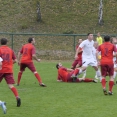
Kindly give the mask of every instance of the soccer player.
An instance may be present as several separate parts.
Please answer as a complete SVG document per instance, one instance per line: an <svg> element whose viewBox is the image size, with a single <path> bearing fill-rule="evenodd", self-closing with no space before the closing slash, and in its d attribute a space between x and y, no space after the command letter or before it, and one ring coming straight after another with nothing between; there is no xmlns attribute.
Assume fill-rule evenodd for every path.
<svg viewBox="0 0 117 117"><path fill-rule="evenodd" d="M75 70L63 67L61 63L57 63L59 64L56 64L56 68L58 69L58 74L57 81L68 82L92 82L96 83L96 81L92 79L86 78L77 78L74 80L71 76L73 75L74 71ZM77 67L76 69L78 69Z"/></svg>
<svg viewBox="0 0 117 117"><path fill-rule="evenodd" d="M15 55L12 49L10 49L7 45L7 40L6 38L2 38L1 41L0 53L0 57L3 59L2 64L2 69L0 71L0 83L4 77L4 80L5 78L7 85L8 83L8 86L14 94L16 98L17 102L17 107L20 107L21 103L21 100L18 94L18 93L17 89L12 85L15 83L13 76L13 63L17 62L16 56Z"/></svg>
<svg viewBox="0 0 117 117"><path fill-rule="evenodd" d="M40 86L45 87L47 86L43 83L42 82L41 78L37 71L36 70L35 66L34 66L32 58L33 59L34 59L38 62L40 62L40 59L37 58L34 45L35 43L35 39L32 37L31 36L28 40L28 43L22 46L21 50L20 51L19 53L18 51L18 63L20 66L20 70L18 74L17 86L18 85L19 86L22 74L24 71L26 67L30 69L34 74L38 81ZM20 57L21 55L21 59L20 61Z"/></svg>
<svg viewBox="0 0 117 117"><path fill-rule="evenodd" d="M82 52L83 50L81 48L77 56L77 57L72 64L72 65L71 69L75 69L77 67L81 67L82 65ZM77 49L82 42L82 39L79 39L78 41L78 45L76 47L76 51Z"/></svg>
<svg viewBox="0 0 117 117"><path fill-rule="evenodd" d="M0 105L2 108L4 114L6 114L6 109L7 111L6 104L6 103L0 100Z"/></svg>
<svg viewBox="0 0 117 117"><path fill-rule="evenodd" d="M108 94L111 95L113 94L112 90L114 83L114 77L113 79L114 69L113 56L113 52L115 52L116 58L117 61L117 57L116 48L114 44L110 43L110 36L106 35L105 37L104 35L104 40L105 42L101 45L99 46L98 50L97 55L99 51L100 53L101 51L101 59L99 63L101 67L102 80L101 84L102 82L102 86L104 94L106 95ZM109 89L108 93L107 93L106 86L106 79L105 79L107 74L107 72L110 78L109 83Z"/></svg>
<svg viewBox="0 0 117 117"><path fill-rule="evenodd" d="M77 58L77 55L81 48L82 49L83 47L82 60L82 68L78 70L78 69L75 70L73 76L71 77L75 78L77 73L78 74L79 74L86 70L86 68L90 65L95 69L97 77L101 77L101 74L98 68L97 62L95 61L92 51L93 51L94 43L93 38L93 34L92 33L88 33L88 38L81 43L76 51L75 58Z"/></svg>

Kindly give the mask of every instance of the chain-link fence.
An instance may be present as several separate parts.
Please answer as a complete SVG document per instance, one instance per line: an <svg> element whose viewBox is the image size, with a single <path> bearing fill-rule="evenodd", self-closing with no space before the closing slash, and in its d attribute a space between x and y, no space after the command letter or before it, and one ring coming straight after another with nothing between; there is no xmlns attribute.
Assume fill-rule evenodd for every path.
<svg viewBox="0 0 117 117"><path fill-rule="evenodd" d="M36 46L36 53L38 57L43 59L50 60L58 60L63 59L67 60L72 59L74 58L75 50L75 46L76 46L79 39L82 38L83 40L87 38L87 35L85 34L37 34L31 33L33 34L29 33L26 34L22 33L0 33L0 38L4 37L8 39L9 40L8 45L9 46L14 50L17 55L18 50L19 51L23 44L26 44L29 37L34 37L36 41L35 48ZM97 35L94 35L94 41L96 36Z"/></svg>

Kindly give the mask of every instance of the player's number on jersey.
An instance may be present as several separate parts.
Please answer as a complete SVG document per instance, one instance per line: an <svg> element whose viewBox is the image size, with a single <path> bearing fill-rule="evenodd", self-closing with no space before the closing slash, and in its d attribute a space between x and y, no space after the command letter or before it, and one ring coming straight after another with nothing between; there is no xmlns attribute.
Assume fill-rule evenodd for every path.
<svg viewBox="0 0 117 117"><path fill-rule="evenodd" d="M3 61L5 61L9 62L10 60L10 54L8 53L6 54L2 54Z"/></svg>
<svg viewBox="0 0 117 117"><path fill-rule="evenodd" d="M108 54L108 48L105 48L105 56L109 55Z"/></svg>
<svg viewBox="0 0 117 117"><path fill-rule="evenodd" d="M26 55L28 51L28 48L24 48L24 53L22 54Z"/></svg>

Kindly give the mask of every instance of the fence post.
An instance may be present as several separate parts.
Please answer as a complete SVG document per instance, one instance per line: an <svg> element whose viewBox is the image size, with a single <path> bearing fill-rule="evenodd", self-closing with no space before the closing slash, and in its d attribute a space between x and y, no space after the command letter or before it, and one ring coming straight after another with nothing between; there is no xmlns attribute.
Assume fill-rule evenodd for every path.
<svg viewBox="0 0 117 117"><path fill-rule="evenodd" d="M11 47L13 50L13 34L11 34Z"/></svg>
<svg viewBox="0 0 117 117"><path fill-rule="evenodd" d="M75 38L76 36L74 34L74 53L75 51Z"/></svg>

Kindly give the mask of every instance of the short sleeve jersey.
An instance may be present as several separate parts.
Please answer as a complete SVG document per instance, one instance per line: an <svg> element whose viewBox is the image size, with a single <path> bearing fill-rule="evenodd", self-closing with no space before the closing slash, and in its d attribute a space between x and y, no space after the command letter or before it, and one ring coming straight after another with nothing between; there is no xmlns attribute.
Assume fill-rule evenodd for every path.
<svg viewBox="0 0 117 117"><path fill-rule="evenodd" d="M93 49L94 41L92 41L94 40L90 41L87 39L88 40L84 40L79 46L81 48L83 48L82 58L90 59L93 58L92 49Z"/></svg>
<svg viewBox="0 0 117 117"><path fill-rule="evenodd" d="M58 69L58 79L64 81L62 82L67 82L67 78L68 74L67 69L63 67L62 67Z"/></svg>
<svg viewBox="0 0 117 117"><path fill-rule="evenodd" d="M105 43L101 45L98 47L98 51L101 51L101 62L100 60L101 64L113 64L113 52L116 52L116 48L114 44L113 46L113 44L109 42L105 42Z"/></svg>
<svg viewBox="0 0 117 117"><path fill-rule="evenodd" d="M17 59L16 58L16 57L12 49L7 46L1 46L0 49L0 57L3 59L2 64L2 70L1 68L0 73L13 73L13 60Z"/></svg>
<svg viewBox="0 0 117 117"><path fill-rule="evenodd" d="M97 37L96 40L100 46L103 42L103 41L102 37Z"/></svg>
<svg viewBox="0 0 117 117"><path fill-rule="evenodd" d="M28 63L32 62L32 55L36 53L35 51L35 47L30 43L23 45L20 51L20 52L22 55L20 62L21 60L21 63Z"/></svg>

